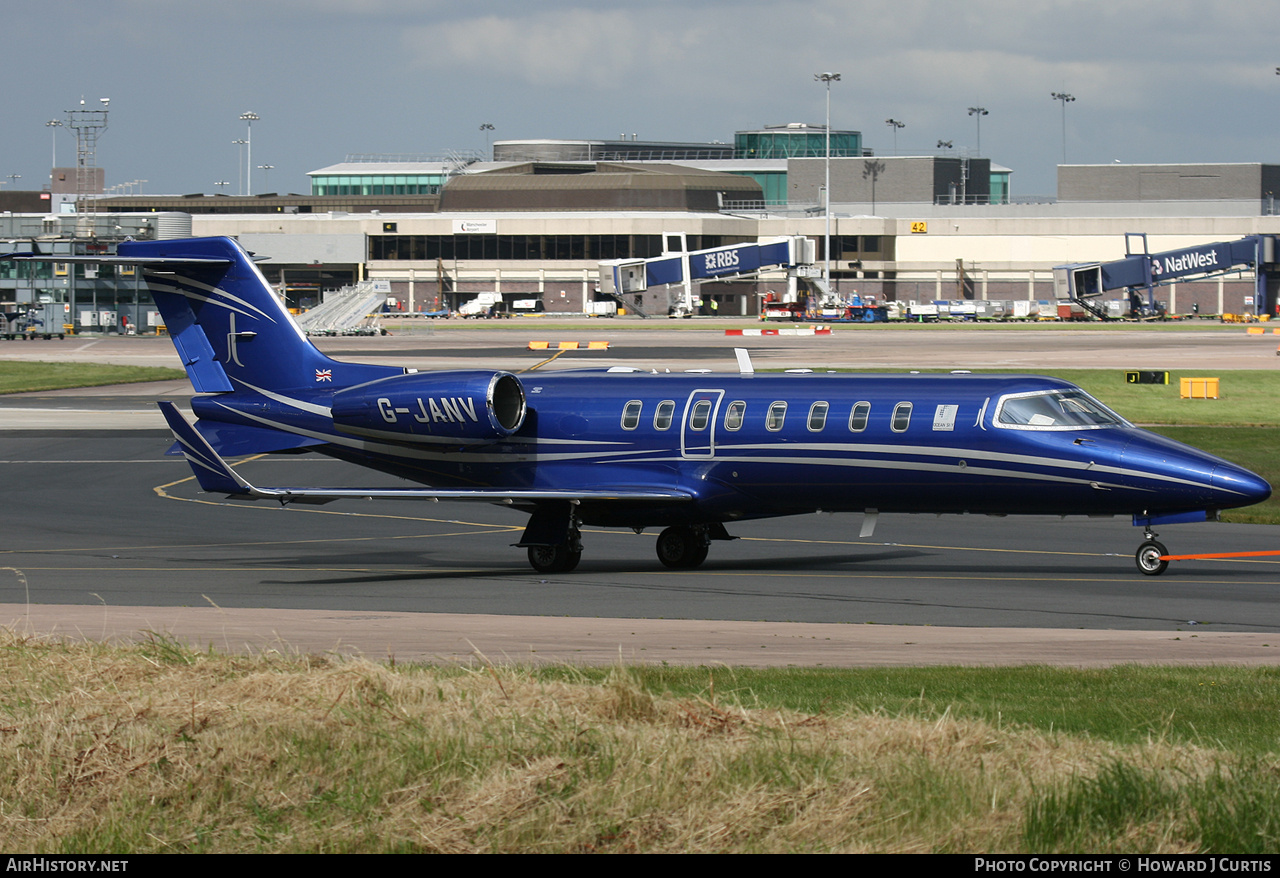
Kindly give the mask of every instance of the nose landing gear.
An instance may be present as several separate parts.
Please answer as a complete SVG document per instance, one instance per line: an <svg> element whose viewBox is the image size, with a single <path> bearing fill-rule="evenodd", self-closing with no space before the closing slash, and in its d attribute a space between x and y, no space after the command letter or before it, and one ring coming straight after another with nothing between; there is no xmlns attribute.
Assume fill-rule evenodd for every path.
<svg viewBox="0 0 1280 878"><path fill-rule="evenodd" d="M1168 561L1162 559L1169 554L1166 548L1162 543L1152 538L1156 535L1149 531L1144 535L1148 538L1139 547L1135 555L1135 560L1139 571L1145 575L1154 576L1162 574L1168 568Z"/></svg>

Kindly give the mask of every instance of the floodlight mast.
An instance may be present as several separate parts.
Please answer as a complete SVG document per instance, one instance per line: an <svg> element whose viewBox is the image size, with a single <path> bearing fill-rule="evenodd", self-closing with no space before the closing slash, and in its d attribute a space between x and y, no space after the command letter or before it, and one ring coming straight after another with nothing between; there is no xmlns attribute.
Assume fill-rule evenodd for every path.
<svg viewBox="0 0 1280 878"><path fill-rule="evenodd" d="M243 139L232 140L232 144L241 147L237 161L238 167L238 182L237 195L245 195L244 182L244 174L245 170L244 157L244 151L243 147L248 143Z"/></svg>
<svg viewBox="0 0 1280 878"><path fill-rule="evenodd" d="M251 111L247 111L239 116L240 120L246 121L247 127L247 133L245 141L247 154L246 169L247 195L251 196L253 187L252 184L252 122L261 119L259 115Z"/></svg>
<svg viewBox="0 0 1280 878"><path fill-rule="evenodd" d="M825 156L824 212L825 216L824 251L824 293L829 293L831 288L830 283L830 225L831 219L830 206L831 196L830 173L830 160L831 156L830 139L831 128L830 117L830 91L831 83L840 81L841 73L825 72L813 75L815 80L825 83L826 93Z"/></svg>
<svg viewBox="0 0 1280 878"><path fill-rule="evenodd" d="M905 127L905 123L895 119L891 118L886 120L886 124L893 128L894 148L894 155L898 156L897 137L898 130Z"/></svg>
<svg viewBox="0 0 1280 878"><path fill-rule="evenodd" d="M977 135L977 143L976 148L978 157L981 157L981 117L989 114L985 107L968 107L968 115L976 117Z"/></svg>
<svg viewBox="0 0 1280 878"><path fill-rule="evenodd" d="M1051 92L1051 98L1060 102L1062 107L1062 133L1063 165L1067 164L1066 129L1066 123L1065 108L1067 103L1077 100L1073 95L1063 92Z"/></svg>
<svg viewBox="0 0 1280 878"><path fill-rule="evenodd" d="M53 119L46 122L45 125L51 130L51 174L50 178L52 181L52 169L57 167L56 154L56 129L65 126L61 120Z"/></svg>

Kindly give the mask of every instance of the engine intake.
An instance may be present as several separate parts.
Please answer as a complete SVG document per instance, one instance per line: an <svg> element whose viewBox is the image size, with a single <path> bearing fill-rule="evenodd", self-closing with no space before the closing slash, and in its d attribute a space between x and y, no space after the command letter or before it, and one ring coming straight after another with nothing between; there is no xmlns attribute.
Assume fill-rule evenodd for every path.
<svg viewBox="0 0 1280 878"><path fill-rule="evenodd" d="M339 391L334 394L332 408L333 425L343 433L424 443L481 444L504 439L519 430L525 420L526 402L521 382L512 373L489 371L452 371L448 372L398 375Z"/></svg>

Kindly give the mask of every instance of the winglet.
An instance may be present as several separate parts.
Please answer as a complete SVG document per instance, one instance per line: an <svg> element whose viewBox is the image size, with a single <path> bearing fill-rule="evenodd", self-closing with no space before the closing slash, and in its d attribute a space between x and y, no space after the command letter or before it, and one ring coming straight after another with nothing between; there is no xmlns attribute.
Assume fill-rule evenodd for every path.
<svg viewBox="0 0 1280 878"><path fill-rule="evenodd" d="M259 491L234 471L217 453L203 436L189 423L172 402L160 401L158 405L203 490L212 493L223 493L258 497L270 496Z"/></svg>

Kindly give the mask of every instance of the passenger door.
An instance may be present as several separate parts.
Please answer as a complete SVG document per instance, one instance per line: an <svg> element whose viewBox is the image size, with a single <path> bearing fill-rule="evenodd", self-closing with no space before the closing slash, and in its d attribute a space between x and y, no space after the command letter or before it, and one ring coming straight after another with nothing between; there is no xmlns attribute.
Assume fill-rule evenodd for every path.
<svg viewBox="0 0 1280 878"><path fill-rule="evenodd" d="M725 391L705 389L693 391L687 400L681 423L681 456L687 459L713 458L715 449L715 431L719 410Z"/></svg>

